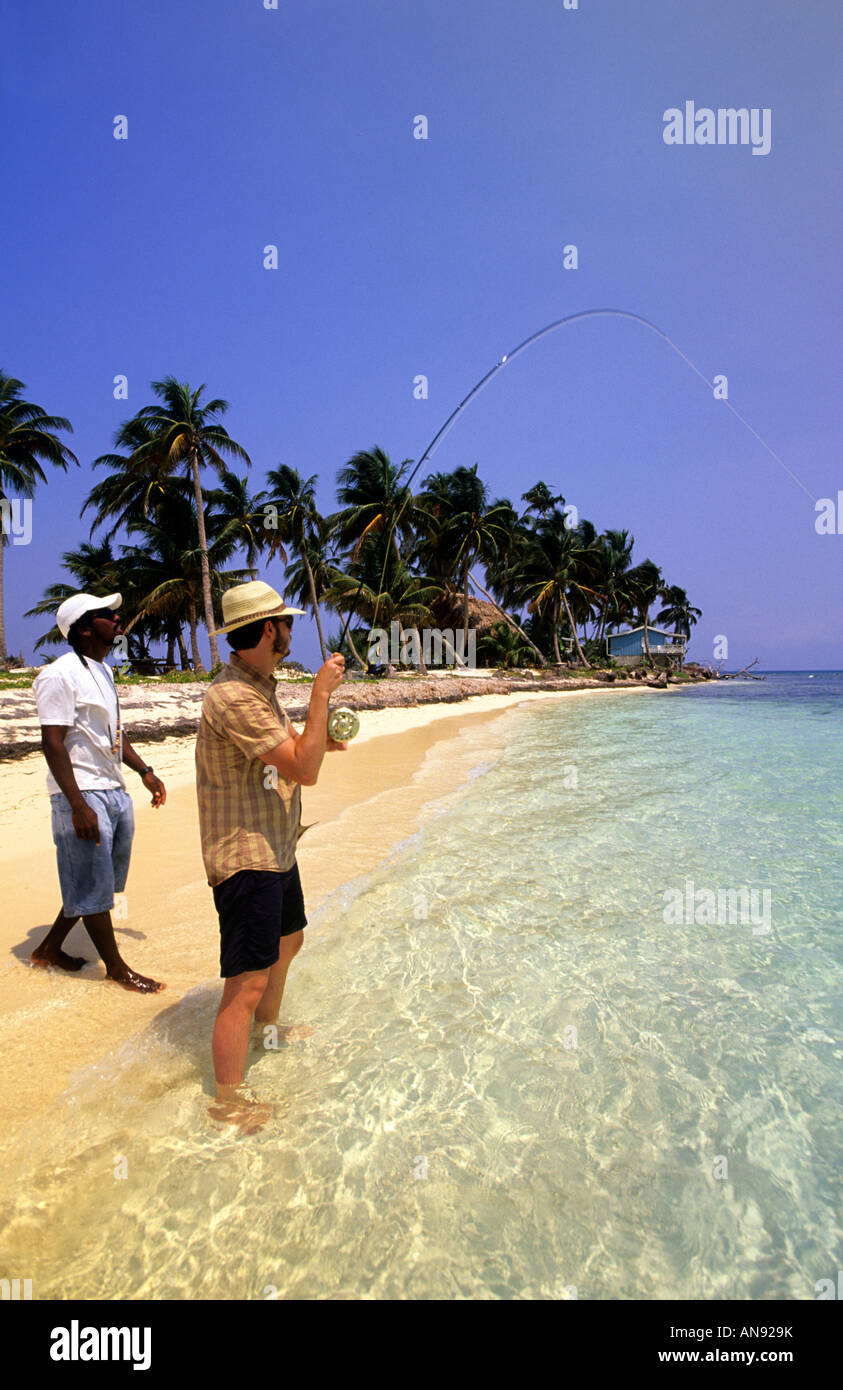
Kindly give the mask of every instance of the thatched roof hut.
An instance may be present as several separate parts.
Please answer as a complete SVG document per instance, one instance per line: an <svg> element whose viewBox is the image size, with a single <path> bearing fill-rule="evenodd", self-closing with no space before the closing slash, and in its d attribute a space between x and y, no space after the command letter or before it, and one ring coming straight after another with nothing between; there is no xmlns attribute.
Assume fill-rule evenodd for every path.
<svg viewBox="0 0 843 1390"><path fill-rule="evenodd" d="M463 629L464 609L462 594L448 594L434 600L431 607L435 624L439 629L449 629L455 632ZM468 621L469 629L475 629L479 635L485 635L499 623L505 621L501 614L492 603L478 599L470 595L468 605Z"/></svg>

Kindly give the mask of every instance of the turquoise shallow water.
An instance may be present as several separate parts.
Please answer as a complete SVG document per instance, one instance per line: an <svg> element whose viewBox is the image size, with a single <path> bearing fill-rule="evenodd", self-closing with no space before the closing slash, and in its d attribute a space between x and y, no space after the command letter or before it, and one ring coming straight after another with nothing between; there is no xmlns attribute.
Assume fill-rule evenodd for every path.
<svg viewBox="0 0 843 1390"><path fill-rule="evenodd" d="M307 949L292 967L290 1006L315 1026L313 1042L258 1055L248 1080L282 1109L277 1123L249 1139L219 1135L206 1124L207 1042L220 985L198 988L143 1038L83 1075L16 1163L21 1180L6 1201L3 1265L32 1277L37 1297L807 1299L841 1267L841 1029L843 969L843 675L799 675L667 693L563 699L503 715L506 748L373 876L338 895L312 920Z"/></svg>

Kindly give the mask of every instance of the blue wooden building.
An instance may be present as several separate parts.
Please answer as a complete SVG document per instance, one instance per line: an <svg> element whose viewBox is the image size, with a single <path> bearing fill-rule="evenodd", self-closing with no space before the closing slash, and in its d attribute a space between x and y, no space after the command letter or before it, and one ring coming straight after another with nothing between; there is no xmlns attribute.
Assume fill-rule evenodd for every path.
<svg viewBox="0 0 843 1390"><path fill-rule="evenodd" d="M644 639L644 627L641 626L622 632L606 636L607 655L620 664L629 665L638 663L645 654ZM684 636L676 633L669 633L647 625L647 636L651 656L677 659L680 665L684 657L686 640Z"/></svg>

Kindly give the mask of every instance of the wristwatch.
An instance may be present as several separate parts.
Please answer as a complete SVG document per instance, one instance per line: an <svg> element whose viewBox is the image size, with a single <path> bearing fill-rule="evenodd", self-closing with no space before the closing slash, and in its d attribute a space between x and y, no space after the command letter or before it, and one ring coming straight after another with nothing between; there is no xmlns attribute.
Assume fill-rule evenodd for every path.
<svg viewBox="0 0 843 1390"><path fill-rule="evenodd" d="M143 778L148 773L153 772L153 768L150 766L146 766L139 770L139 775Z"/></svg>

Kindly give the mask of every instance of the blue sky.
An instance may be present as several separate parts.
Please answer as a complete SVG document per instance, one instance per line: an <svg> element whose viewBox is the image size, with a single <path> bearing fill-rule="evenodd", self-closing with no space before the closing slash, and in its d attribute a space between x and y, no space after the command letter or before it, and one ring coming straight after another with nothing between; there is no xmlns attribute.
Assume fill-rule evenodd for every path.
<svg viewBox="0 0 843 1390"><path fill-rule="evenodd" d="M843 489L839 339L831 327L840 310L839 77L843 15L833 1L731 0L691 5L685 0L583 0L571 11L560 0L315 3L203 0L11 4L6 9L3 369L25 381L27 398L71 419L81 468L52 475L34 501L32 542L6 548L6 618L9 649L29 656L45 621L22 618L50 582L66 578L59 557L89 536L78 512L120 422L150 400L149 381L170 373L231 401L226 426L251 454L253 486L282 461L318 478L322 508L333 509L335 473L355 451L378 444L395 460L418 457L458 401L503 353L556 317L598 307L622 308L657 323L710 380L727 375L729 400L802 482L798 484L662 340L631 321L599 318L566 327L508 365L462 415L431 463L438 470L477 462L493 493L514 499L541 477L600 528L624 527L703 612L690 652L709 661L716 635L728 637L730 669L758 657L769 668L843 668L842 535L817 535L815 501ZM665 145L663 112L691 100L699 106L771 109L771 152L755 156L748 145ZM292 654L311 662L318 649L305 624ZM129 400L113 399L113 377L128 375ZM279 269L263 269L264 245L278 245ZM413 399L416 375L429 377L429 399ZM128 140L113 139L114 116L128 117ZM563 246L578 247L578 269L563 268ZM415 116L428 117L428 140L413 139ZM277 562L263 577L283 586Z"/></svg>

